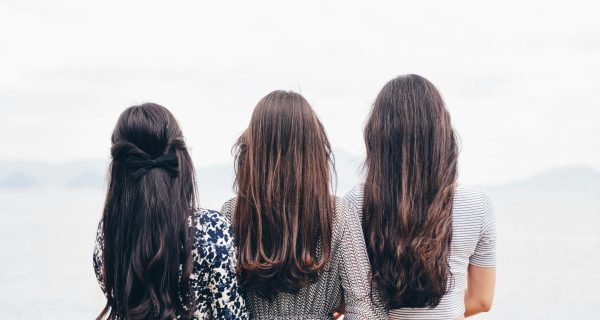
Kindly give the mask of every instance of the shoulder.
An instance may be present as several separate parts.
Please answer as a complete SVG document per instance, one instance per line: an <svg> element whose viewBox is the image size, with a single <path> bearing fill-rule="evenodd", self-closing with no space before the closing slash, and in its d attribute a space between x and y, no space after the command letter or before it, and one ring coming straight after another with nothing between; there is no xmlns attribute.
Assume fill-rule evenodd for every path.
<svg viewBox="0 0 600 320"><path fill-rule="evenodd" d="M345 197L341 198L334 195L333 199L335 206L335 211L333 219L333 229L343 229L349 226L349 225L360 224L360 217L361 213L355 205Z"/></svg>
<svg viewBox="0 0 600 320"><path fill-rule="evenodd" d="M237 202L237 197L235 197L230 199L223 204L221 208L221 212L225 217L231 221L232 219L233 212L235 211L235 207Z"/></svg>
<svg viewBox="0 0 600 320"><path fill-rule="evenodd" d="M359 218L359 220L362 219L363 196L364 192L364 182L356 185L349 191L344 195L344 200L347 201L349 208L357 214Z"/></svg>
<svg viewBox="0 0 600 320"><path fill-rule="evenodd" d="M454 202L455 206L458 205L475 205L473 206L482 205L488 203L491 201L489 193L483 186L479 185L459 185L456 189L454 197Z"/></svg>
<svg viewBox="0 0 600 320"><path fill-rule="evenodd" d="M479 185L462 185L456 188L453 203L453 208L452 212L455 217L462 217L462 220L476 221L480 221L483 223L487 220L493 219L494 213L491 198L488 191L483 187Z"/></svg>
<svg viewBox="0 0 600 320"><path fill-rule="evenodd" d="M198 229L202 229L202 227L217 227L230 224L229 221L225 215L218 211L206 209L200 209L194 213L194 217L195 227Z"/></svg>
<svg viewBox="0 0 600 320"><path fill-rule="evenodd" d="M194 243L196 247L205 248L209 247L222 246L229 247L232 241L231 236L231 224L228 218L218 211L204 209L200 209L194 214L193 225L195 232Z"/></svg>
<svg viewBox="0 0 600 320"><path fill-rule="evenodd" d="M104 236L103 231L103 219L100 219L100 220L97 226L96 240L99 241L97 240L103 241Z"/></svg>
<svg viewBox="0 0 600 320"><path fill-rule="evenodd" d="M344 221L343 220L345 215L347 215L350 207L348 201L344 198L332 195L331 198L334 208L333 215L334 213L333 221L340 220Z"/></svg>
<svg viewBox="0 0 600 320"><path fill-rule="evenodd" d="M362 200L364 191L364 183L360 183L360 184L355 185L352 189L345 194L344 198L351 202L350 203L354 204L358 204L363 201Z"/></svg>

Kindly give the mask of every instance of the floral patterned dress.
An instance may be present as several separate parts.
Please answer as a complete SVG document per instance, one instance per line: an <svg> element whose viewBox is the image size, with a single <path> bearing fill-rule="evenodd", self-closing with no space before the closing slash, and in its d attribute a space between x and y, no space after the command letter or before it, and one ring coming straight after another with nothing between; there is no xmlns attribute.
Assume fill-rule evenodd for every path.
<svg viewBox="0 0 600 320"><path fill-rule="evenodd" d="M194 261L193 272L191 276L192 286L196 300L196 309L193 319L199 320L204 319L250 319L236 277L236 255L231 234L231 224L220 212L202 209L196 212L191 220L191 225L196 229L192 254ZM103 245L102 222L98 228L93 258L94 269L102 291L106 294L105 290L102 263L102 249Z"/></svg>

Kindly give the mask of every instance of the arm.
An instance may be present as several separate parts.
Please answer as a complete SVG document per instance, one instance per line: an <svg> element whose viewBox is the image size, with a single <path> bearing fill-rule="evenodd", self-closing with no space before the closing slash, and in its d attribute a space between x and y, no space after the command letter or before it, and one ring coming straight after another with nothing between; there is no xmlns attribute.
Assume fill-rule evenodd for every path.
<svg viewBox="0 0 600 320"><path fill-rule="evenodd" d="M475 249L474 253L470 258L470 262L468 270L467 288L465 292L465 317L471 316L483 312L490 311L493 301L495 287L496 265L496 230L494 210L489 195L482 189L481 201L482 219L480 237Z"/></svg>
<svg viewBox="0 0 600 320"><path fill-rule="evenodd" d="M103 251L103 246L104 242L103 239L102 222L100 222L98 226L95 244L93 252L93 265L95 274L98 282L103 293L106 295L104 280L103 267L103 261L102 257Z"/></svg>
<svg viewBox="0 0 600 320"><path fill-rule="evenodd" d="M345 319L386 319L386 314L382 304L378 302L374 303L375 297L371 300L370 266L361 225L356 211L344 201L339 201L336 206L342 206L336 210L338 214L344 215L335 219L343 226L339 243L335 244L339 246L340 270L342 285L344 289L345 309Z"/></svg>
<svg viewBox="0 0 600 320"><path fill-rule="evenodd" d="M491 308L493 300L495 286L496 268L494 267L479 267L471 264L468 268L468 281L467 288L465 292L465 318L482 312L488 312Z"/></svg>

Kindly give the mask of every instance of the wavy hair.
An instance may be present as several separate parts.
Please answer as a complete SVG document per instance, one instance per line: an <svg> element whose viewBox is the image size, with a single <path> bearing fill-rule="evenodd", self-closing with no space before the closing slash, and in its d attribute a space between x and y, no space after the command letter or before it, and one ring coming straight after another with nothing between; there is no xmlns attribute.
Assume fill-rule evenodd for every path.
<svg viewBox="0 0 600 320"><path fill-rule="evenodd" d="M187 222L196 207L196 189L194 169L180 129L173 115L165 108L159 105L149 103L128 108L120 115L112 136L112 161L109 169L108 188L102 221L102 231L104 236L103 255L103 271L107 300L106 306L96 319L171 319L177 315L189 320L194 309L190 280L193 266L191 232ZM156 167L156 161L176 161L168 166ZM140 167L144 162L149 165Z"/></svg>
<svg viewBox="0 0 600 320"><path fill-rule="evenodd" d="M299 94L293 92L275 91L261 99L255 108L248 128L241 136L234 147L236 158L236 176L235 185L238 197L233 220L235 238L238 248L239 267L241 271L241 285L256 292L263 297L271 299L280 292L294 293L317 280L319 272L330 259L332 220L335 208L331 194L332 166L331 148L323 126L306 100Z"/></svg>
<svg viewBox="0 0 600 320"><path fill-rule="evenodd" d="M457 164L458 150L457 143L448 112L439 93L432 83L419 75L404 75L389 81L378 94L364 131L367 154L365 165L366 177L364 187L363 228L373 275L372 284L385 298L390 309L437 306L450 285L451 275L448 261L452 236L452 204L457 177Z"/></svg>

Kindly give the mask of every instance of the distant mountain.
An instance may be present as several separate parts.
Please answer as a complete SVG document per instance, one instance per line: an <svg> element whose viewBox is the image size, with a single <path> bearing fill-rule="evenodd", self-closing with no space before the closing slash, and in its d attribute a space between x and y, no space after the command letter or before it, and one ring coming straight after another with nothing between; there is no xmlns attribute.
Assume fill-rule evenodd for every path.
<svg viewBox="0 0 600 320"><path fill-rule="evenodd" d="M95 159L93 160L57 164L34 162L0 161L0 188L7 189L20 189L51 186L56 187L65 187L71 189L101 189L105 187L106 183L107 160ZM583 166L572 166L552 169L538 175L506 184L491 186L490 189L504 194L509 193L549 194L554 193L582 193L600 196L600 173L591 168ZM197 177L201 202L212 207L219 205L233 195L233 188L234 176L233 163L219 164L197 168ZM337 186L336 191L339 196L343 195L355 185L361 181L361 174L360 170L363 159L342 150L335 150L335 162L337 174Z"/></svg>
<svg viewBox="0 0 600 320"><path fill-rule="evenodd" d="M108 161L99 159L92 160L61 163L57 164L40 162L14 161L0 161L0 181L7 178L18 174L30 177L36 183L29 183L26 187L40 186L41 187L50 186L73 187L87 185L94 185L102 187L104 183L104 178L108 165Z"/></svg>
<svg viewBox="0 0 600 320"><path fill-rule="evenodd" d="M7 176L0 179L0 189L19 189L30 188L38 186L39 184L37 180L26 174L21 172L16 172L10 174Z"/></svg>
<svg viewBox="0 0 600 320"><path fill-rule="evenodd" d="M78 189L82 188L93 189L98 189L106 187L106 174L100 174L99 170L93 171L87 170L89 171L84 171L70 180L66 182L66 187L72 189Z"/></svg>
<svg viewBox="0 0 600 320"><path fill-rule="evenodd" d="M491 187L499 192L522 193L534 193L538 194L559 193L563 194L568 193L574 193L590 195L596 195L600 196L600 173L591 168L584 166L569 166L552 169L535 176L526 179L520 180L505 184Z"/></svg>

